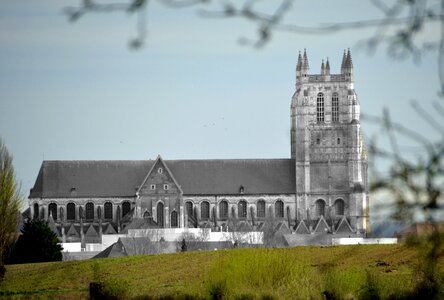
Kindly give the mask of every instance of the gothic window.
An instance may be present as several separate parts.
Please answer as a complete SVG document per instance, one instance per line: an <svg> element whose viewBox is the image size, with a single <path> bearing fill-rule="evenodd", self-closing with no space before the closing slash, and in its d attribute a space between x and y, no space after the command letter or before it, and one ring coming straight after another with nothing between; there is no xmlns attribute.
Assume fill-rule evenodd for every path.
<svg viewBox="0 0 444 300"><path fill-rule="evenodd" d="M129 201L124 201L122 204L122 217L124 217L129 213L131 209L131 205Z"/></svg>
<svg viewBox="0 0 444 300"><path fill-rule="evenodd" d="M107 220L112 220L113 218L113 206L111 202L106 202L104 205L104 218Z"/></svg>
<svg viewBox="0 0 444 300"><path fill-rule="evenodd" d="M201 204L201 220L202 218L204 220L209 219L209 202L205 201L204 200Z"/></svg>
<svg viewBox="0 0 444 300"><path fill-rule="evenodd" d="M247 216L247 205L246 201L242 200L238 203L238 217L241 218L246 218Z"/></svg>
<svg viewBox="0 0 444 300"><path fill-rule="evenodd" d="M335 214L338 216L344 215L344 211L345 205L343 200L341 199L337 199L335 202Z"/></svg>
<svg viewBox="0 0 444 300"><path fill-rule="evenodd" d="M163 228L164 226L164 206L162 202L159 202L157 205L157 223L160 228Z"/></svg>
<svg viewBox="0 0 444 300"><path fill-rule="evenodd" d="M325 202L321 199L320 199L316 201L315 206L316 216L324 216L325 208Z"/></svg>
<svg viewBox="0 0 444 300"><path fill-rule="evenodd" d="M279 201L276 201L275 206L275 217L278 218L283 218L284 216L284 205L282 201L281 200L277 200Z"/></svg>
<svg viewBox="0 0 444 300"><path fill-rule="evenodd" d="M316 109L317 115L317 122L324 122L324 97L323 93L318 93L317 98L317 105Z"/></svg>
<svg viewBox="0 0 444 300"><path fill-rule="evenodd" d="M55 220L57 220L57 204L53 203L52 203L50 204L49 204L48 208L50 216L51 215L53 216L51 217Z"/></svg>
<svg viewBox="0 0 444 300"><path fill-rule="evenodd" d="M86 220L93 220L94 218L94 204L92 202L88 202L86 205Z"/></svg>
<svg viewBox="0 0 444 300"><path fill-rule="evenodd" d="M34 212L33 219L38 219L39 217L39 207L38 203L34 203Z"/></svg>
<svg viewBox="0 0 444 300"><path fill-rule="evenodd" d="M332 122L335 123L339 122L339 103L338 94L336 93L334 93L332 97Z"/></svg>
<svg viewBox="0 0 444 300"><path fill-rule="evenodd" d="M219 205L219 218L222 219L227 219L228 217L228 205L227 201L223 200L225 201L221 201Z"/></svg>
<svg viewBox="0 0 444 300"><path fill-rule="evenodd" d="M186 211L188 215L193 216L193 203L189 201L187 201L186 204Z"/></svg>
<svg viewBox="0 0 444 300"><path fill-rule="evenodd" d="M76 220L75 219L75 204L73 203L68 203L67 206L67 220L72 221Z"/></svg>
<svg viewBox="0 0 444 300"><path fill-rule="evenodd" d="M263 200L259 200L257 203L257 217L260 218L264 218L265 216L265 201Z"/></svg>
<svg viewBox="0 0 444 300"><path fill-rule="evenodd" d="M174 227L178 227L178 215L176 211L173 211L171 214L171 227L176 228Z"/></svg>

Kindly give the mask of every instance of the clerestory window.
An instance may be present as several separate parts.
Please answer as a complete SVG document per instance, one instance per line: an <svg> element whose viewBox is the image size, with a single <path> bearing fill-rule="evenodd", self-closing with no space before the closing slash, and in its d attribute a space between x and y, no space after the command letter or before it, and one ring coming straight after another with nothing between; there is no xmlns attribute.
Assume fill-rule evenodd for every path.
<svg viewBox="0 0 444 300"><path fill-rule="evenodd" d="M339 121L339 103L338 94L336 93L334 93L332 97L332 122L334 123L338 123Z"/></svg>
<svg viewBox="0 0 444 300"><path fill-rule="evenodd" d="M324 122L324 94L322 93L318 93L317 98L317 110L316 108L317 116L317 122Z"/></svg>

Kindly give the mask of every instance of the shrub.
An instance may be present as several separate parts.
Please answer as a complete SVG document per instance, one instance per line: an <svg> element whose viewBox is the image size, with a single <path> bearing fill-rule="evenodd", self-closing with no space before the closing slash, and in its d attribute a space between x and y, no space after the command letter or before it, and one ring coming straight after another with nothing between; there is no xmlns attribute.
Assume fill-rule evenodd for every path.
<svg viewBox="0 0 444 300"><path fill-rule="evenodd" d="M47 222L36 219L24 223L24 226L21 230L22 234L15 245L9 263L19 264L24 263L46 262L53 261L61 261L63 256L61 252L63 248L59 245L59 241L55 233L48 227Z"/></svg>

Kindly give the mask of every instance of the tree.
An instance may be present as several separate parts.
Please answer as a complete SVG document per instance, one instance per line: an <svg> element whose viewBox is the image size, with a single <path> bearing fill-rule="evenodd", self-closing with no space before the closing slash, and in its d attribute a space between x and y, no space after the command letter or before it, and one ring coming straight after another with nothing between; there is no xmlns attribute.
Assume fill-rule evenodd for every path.
<svg viewBox="0 0 444 300"><path fill-rule="evenodd" d="M4 262L11 250L15 240L18 226L19 212L20 203L21 199L19 186L15 178L14 169L12 163L12 158L2 140L0 138L0 280L3 278L5 270L4 266Z"/></svg>
<svg viewBox="0 0 444 300"><path fill-rule="evenodd" d="M10 262L15 264L56 261L62 261L62 247L59 243L57 236L49 227L46 221L35 219L33 220L29 220L24 223L24 227L21 230L22 234L17 241L13 250Z"/></svg>

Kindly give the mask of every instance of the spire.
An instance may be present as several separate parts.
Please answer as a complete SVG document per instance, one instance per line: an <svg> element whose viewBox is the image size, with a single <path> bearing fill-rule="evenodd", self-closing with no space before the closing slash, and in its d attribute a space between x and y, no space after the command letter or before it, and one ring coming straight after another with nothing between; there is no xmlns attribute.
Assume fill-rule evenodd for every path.
<svg viewBox="0 0 444 300"><path fill-rule="evenodd" d="M344 50L343 57L341 65L341 73L344 73L345 61L346 63L347 55L346 50Z"/></svg>
<svg viewBox="0 0 444 300"><path fill-rule="evenodd" d="M352 60L350 50L350 48L349 48L347 53L347 57L345 62L345 66L344 67L349 69L353 68Z"/></svg>
<svg viewBox="0 0 444 300"><path fill-rule="evenodd" d="M326 73L326 75L330 75L330 66L328 57L327 57L325 69Z"/></svg>
<svg viewBox="0 0 444 300"><path fill-rule="evenodd" d="M300 71L301 70L302 58L300 50L299 52L297 64L296 71Z"/></svg>
<svg viewBox="0 0 444 300"><path fill-rule="evenodd" d="M347 52L345 55L345 60L343 60L343 66L341 72L344 76L345 75L348 80L353 81L353 65L350 50L349 48Z"/></svg>
<svg viewBox="0 0 444 300"><path fill-rule="evenodd" d="M325 67L324 60L322 60L321 69L321 75L325 75Z"/></svg>
<svg viewBox="0 0 444 300"><path fill-rule="evenodd" d="M302 69L308 72L309 68L309 66L306 50L305 48L304 51L302 65Z"/></svg>

